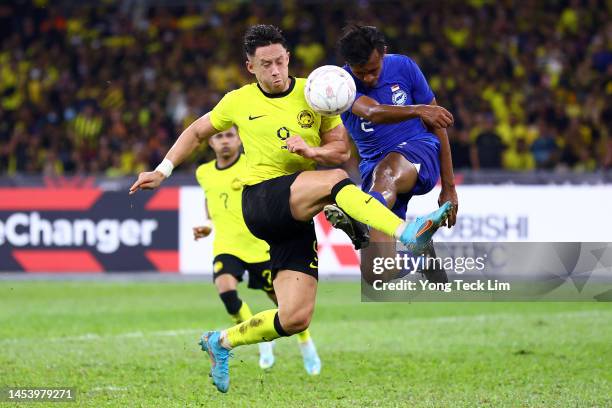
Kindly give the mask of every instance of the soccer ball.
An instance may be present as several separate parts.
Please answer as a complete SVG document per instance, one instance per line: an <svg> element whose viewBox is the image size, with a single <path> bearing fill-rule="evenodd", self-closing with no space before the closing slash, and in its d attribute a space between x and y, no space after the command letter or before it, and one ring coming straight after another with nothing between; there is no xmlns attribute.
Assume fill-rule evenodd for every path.
<svg viewBox="0 0 612 408"><path fill-rule="evenodd" d="M331 65L325 65L316 69L308 76L304 91L306 100L309 106L316 112L325 116L331 116L341 114L351 107L355 98L356 90L355 82L349 73L343 69L339 67Z"/></svg>

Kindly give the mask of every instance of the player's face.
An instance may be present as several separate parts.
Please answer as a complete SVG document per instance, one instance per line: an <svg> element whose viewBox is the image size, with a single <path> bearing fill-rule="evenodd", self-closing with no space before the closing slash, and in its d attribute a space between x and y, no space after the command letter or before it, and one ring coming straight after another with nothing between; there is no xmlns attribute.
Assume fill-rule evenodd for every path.
<svg viewBox="0 0 612 408"><path fill-rule="evenodd" d="M371 54L369 60L365 64L359 65L350 65L351 70L356 77L366 86L370 88L376 86L382 70L382 68L384 53L381 54L376 48Z"/></svg>
<svg viewBox="0 0 612 408"><path fill-rule="evenodd" d="M227 159L237 154L241 145L241 142L235 129L236 128L230 128L229 130L213 135L210 139L209 143L211 147L215 152L218 159L219 158Z"/></svg>
<svg viewBox="0 0 612 408"><path fill-rule="evenodd" d="M281 44L273 44L265 46L258 47L253 56L249 56L246 63L248 71L256 76L257 80L262 88L269 93L281 93L288 89L289 85L288 71L289 53Z"/></svg>

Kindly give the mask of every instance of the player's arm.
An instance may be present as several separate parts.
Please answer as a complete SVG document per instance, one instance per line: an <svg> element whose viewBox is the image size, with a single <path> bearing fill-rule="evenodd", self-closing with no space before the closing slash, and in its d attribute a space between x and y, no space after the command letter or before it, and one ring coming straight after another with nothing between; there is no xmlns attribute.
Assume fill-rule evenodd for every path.
<svg viewBox="0 0 612 408"><path fill-rule="evenodd" d="M421 105L407 105L401 106L381 104L376 100L365 95L361 95L353 104L352 111L354 114L375 124L386 124L397 123L406 120L418 118L422 120L427 126L435 128L446 128L453 124L453 115L441 106L420 104Z"/></svg>
<svg viewBox="0 0 612 408"><path fill-rule="evenodd" d="M438 202L441 206L445 201L450 201L453 205L453 210L447 219L446 223L449 228L455 224L458 207L458 199L455 187L452 159L449 141L446 129L439 127L427 126L429 131L437 136L440 142L440 165L441 191ZM430 103L431 106L438 106L435 98L434 97Z"/></svg>
<svg viewBox="0 0 612 408"><path fill-rule="evenodd" d="M170 175L174 167L181 163L203 142L207 141L210 137L219 132L213 126L210 120L210 113L207 113L193 122L191 125L184 130L170 149L161 164L153 171L140 173L137 180L130 188L130 195L141 189L153 189L159 186L164 179Z"/></svg>
<svg viewBox="0 0 612 408"><path fill-rule="evenodd" d="M207 203L207 199L205 199L204 212L204 221L203 225L194 227L193 228L194 239L197 241L198 239L207 237L212 231L213 226L209 216L209 212Z"/></svg>
<svg viewBox="0 0 612 408"><path fill-rule="evenodd" d="M287 139L287 148L289 152L298 154L306 158L314 160L318 163L327 166L334 166L339 165L347 161L350 157L350 147L348 139L348 135L345 127L341 124L320 134L321 146L309 146L300 136L294 135Z"/></svg>

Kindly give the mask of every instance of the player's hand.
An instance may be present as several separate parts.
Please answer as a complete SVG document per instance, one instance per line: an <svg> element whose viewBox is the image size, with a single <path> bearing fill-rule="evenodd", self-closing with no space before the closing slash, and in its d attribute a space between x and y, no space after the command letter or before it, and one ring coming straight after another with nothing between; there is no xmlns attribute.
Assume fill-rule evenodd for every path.
<svg viewBox="0 0 612 408"><path fill-rule="evenodd" d="M143 172L139 174L138 178L134 184L130 187L129 194L133 194L139 190L144 190L157 188L165 178L165 177L161 172L157 171L152 171L150 172Z"/></svg>
<svg viewBox="0 0 612 408"><path fill-rule="evenodd" d="M455 225L457 216L458 208L458 198L455 187L443 187L439 196L438 202L439 206L448 201L449 201L453 204L453 208L446 221L445 220L445 225L449 228Z"/></svg>
<svg viewBox="0 0 612 408"><path fill-rule="evenodd" d="M196 241L201 238L205 238L205 237L209 236L212 231L212 225L208 224L206 225L205 225L193 227L194 240L196 240Z"/></svg>
<svg viewBox="0 0 612 408"><path fill-rule="evenodd" d="M454 119L451 113L441 106L435 105L419 105L418 112L420 117L427 126L435 128L446 128L450 126L454 123Z"/></svg>
<svg viewBox="0 0 612 408"><path fill-rule="evenodd" d="M295 153L303 157L308 158L312 158L315 156L313 147L309 146L299 135L294 135L289 137L286 141L287 150L292 153Z"/></svg>

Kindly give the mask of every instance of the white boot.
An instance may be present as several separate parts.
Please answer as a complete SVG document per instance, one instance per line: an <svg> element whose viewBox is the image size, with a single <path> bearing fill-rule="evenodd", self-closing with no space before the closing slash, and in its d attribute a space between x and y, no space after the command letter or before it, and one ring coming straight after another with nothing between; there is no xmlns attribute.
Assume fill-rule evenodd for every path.
<svg viewBox="0 0 612 408"><path fill-rule="evenodd" d="M259 353L260 357L259 360L259 364L260 368L264 369L268 369L272 367L275 362L275 358L273 353L273 349L274 343L273 341L267 342L258 343L259 349Z"/></svg>

